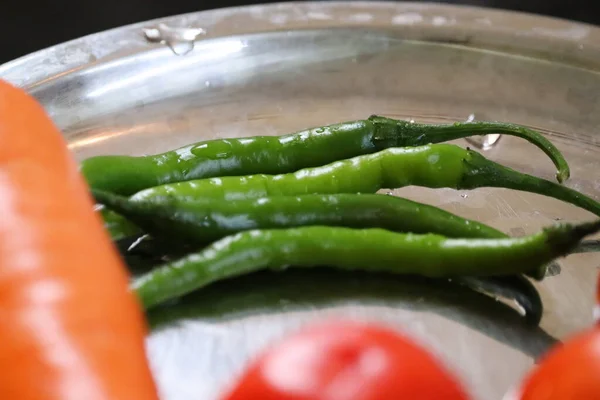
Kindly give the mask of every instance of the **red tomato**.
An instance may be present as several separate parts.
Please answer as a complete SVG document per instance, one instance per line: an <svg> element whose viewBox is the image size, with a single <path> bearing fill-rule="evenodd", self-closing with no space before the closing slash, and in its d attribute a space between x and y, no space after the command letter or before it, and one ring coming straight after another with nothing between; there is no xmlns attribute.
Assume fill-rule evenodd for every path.
<svg viewBox="0 0 600 400"><path fill-rule="evenodd" d="M504 400L591 400L600 399L600 330L590 330L579 334L553 349L542 359L540 363L523 382L521 388L516 393L508 395Z"/></svg>
<svg viewBox="0 0 600 400"><path fill-rule="evenodd" d="M391 330L376 325L354 322L330 322L310 326L287 338L260 356L246 371L242 378L224 400L395 400L403 399L420 400L465 400L469 398L453 377L427 352L408 339Z"/></svg>

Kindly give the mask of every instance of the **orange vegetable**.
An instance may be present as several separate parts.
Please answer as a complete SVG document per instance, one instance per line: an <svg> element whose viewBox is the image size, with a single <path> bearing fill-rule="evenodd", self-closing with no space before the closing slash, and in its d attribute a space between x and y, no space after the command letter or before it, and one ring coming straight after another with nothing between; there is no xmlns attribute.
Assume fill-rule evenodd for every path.
<svg viewBox="0 0 600 400"><path fill-rule="evenodd" d="M39 104L22 90L0 81L0 316L0 399L28 400L153 400L158 398L147 362L144 344L146 327L143 315L135 297L128 289L127 273L93 209L93 202L61 135Z"/></svg>

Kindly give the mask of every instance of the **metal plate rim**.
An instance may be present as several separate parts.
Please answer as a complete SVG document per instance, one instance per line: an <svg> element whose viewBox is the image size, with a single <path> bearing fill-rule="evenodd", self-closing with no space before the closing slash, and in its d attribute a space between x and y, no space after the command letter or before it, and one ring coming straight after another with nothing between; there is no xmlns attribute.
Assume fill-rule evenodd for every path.
<svg viewBox="0 0 600 400"><path fill-rule="evenodd" d="M197 40L272 31L311 29L324 29L336 27L381 28L400 30L407 38L432 41L441 40L455 40L456 44L487 47L500 46L511 51L532 51L538 56L545 52L563 62L571 62L589 67L590 61L600 64L600 27L562 19L519 12L470 6L433 3L356 2L333 1L329 2L299 2L262 4L238 7L231 7L170 16L123 26L85 36L46 48L0 65L0 78L29 90L57 76L127 54L149 51L163 45L146 41L142 30L162 23L171 26L199 26L207 31ZM547 47L552 41L552 49Z"/></svg>

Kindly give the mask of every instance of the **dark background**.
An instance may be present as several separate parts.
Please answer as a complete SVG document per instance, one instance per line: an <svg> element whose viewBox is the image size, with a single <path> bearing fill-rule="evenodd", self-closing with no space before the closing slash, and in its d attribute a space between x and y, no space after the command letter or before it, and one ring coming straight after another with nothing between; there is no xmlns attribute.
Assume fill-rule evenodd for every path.
<svg viewBox="0 0 600 400"><path fill-rule="evenodd" d="M267 0L260 1L226 0L215 1L189 0L101 0L97 1L79 0L0 0L0 64L31 52L68 40L92 33L123 25L155 18L177 14L223 7L271 2ZM600 25L600 3L596 0L448 0L443 2L448 3L474 5L516 10L564 18Z"/></svg>

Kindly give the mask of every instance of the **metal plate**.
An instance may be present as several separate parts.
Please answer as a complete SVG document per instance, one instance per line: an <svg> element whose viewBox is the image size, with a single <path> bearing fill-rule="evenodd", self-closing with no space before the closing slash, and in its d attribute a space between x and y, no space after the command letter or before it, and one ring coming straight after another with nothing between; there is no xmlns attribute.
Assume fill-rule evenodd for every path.
<svg viewBox="0 0 600 400"><path fill-rule="evenodd" d="M572 177L568 184L596 198L600 196L599 102L600 90L600 30L590 26L520 14L473 8L403 3L287 3L237 8L177 16L100 33L32 54L0 67L0 76L26 88L40 100L64 132L77 158L110 153L146 154L209 138L286 133L304 128L368 116L373 113L419 121L444 122L474 118L504 120L528 125L547 133L572 164ZM548 345L590 324L598 255L586 254L565 258L561 275L548 278L539 286L546 308L540 328L529 328L511 307L465 290L387 276L320 271L291 271L275 274L258 274L218 284L150 316L156 327L148 340L149 354L164 400L213 399L240 372L248 358L278 337L308 321L333 315L381 320L416 337L454 369L477 399L496 400L532 366L535 359ZM559 219L577 221L593 218L591 214L549 198L499 189L481 189L470 192L405 188L396 193L439 206L466 217L481 220L515 235L530 233ZM555 170L540 151L523 141L505 136L485 154L514 168L551 179Z"/></svg>

